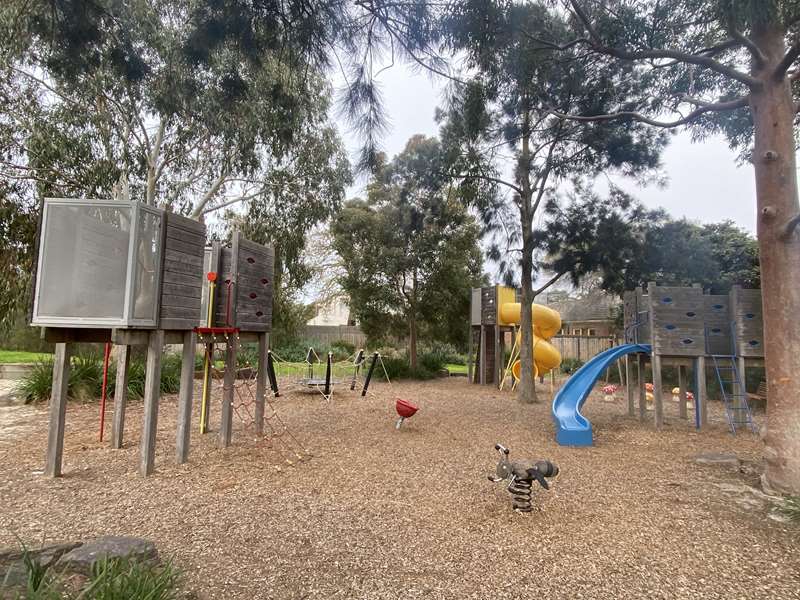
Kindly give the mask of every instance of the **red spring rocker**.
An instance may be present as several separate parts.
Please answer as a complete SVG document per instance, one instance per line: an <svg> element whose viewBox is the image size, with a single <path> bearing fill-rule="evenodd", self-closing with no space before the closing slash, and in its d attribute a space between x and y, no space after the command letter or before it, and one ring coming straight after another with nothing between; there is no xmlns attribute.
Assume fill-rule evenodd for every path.
<svg viewBox="0 0 800 600"><path fill-rule="evenodd" d="M396 411L399 416L400 417L396 423L396 429L399 430L404 420L413 416L418 410L418 406L408 400L397 398L395 406Z"/></svg>

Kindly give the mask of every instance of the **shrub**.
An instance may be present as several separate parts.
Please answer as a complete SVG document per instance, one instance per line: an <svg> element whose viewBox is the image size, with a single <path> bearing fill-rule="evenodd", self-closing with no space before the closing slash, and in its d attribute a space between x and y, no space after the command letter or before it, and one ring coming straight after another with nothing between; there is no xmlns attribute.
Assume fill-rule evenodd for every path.
<svg viewBox="0 0 800 600"><path fill-rule="evenodd" d="M779 508L780 513L786 516L791 522L800 522L800 496L791 496L784 499L784 503Z"/></svg>
<svg viewBox="0 0 800 600"><path fill-rule="evenodd" d="M409 377L410 373L410 369L408 361L405 357L396 357L382 356L383 364L386 370L386 373L390 379L405 379Z"/></svg>
<svg viewBox="0 0 800 600"><path fill-rule="evenodd" d="M90 581L87 586L80 594L80 598L90 600L170 600L178 597L176 588L179 580L179 576L176 570L169 564L158 567L139 562L115 558L102 560L94 564Z"/></svg>
<svg viewBox="0 0 800 600"><path fill-rule="evenodd" d="M430 351L422 354L418 357L418 364L423 370L431 372L435 374L444 368L447 362L445 354L434 351Z"/></svg>
<svg viewBox="0 0 800 600"><path fill-rule="evenodd" d="M321 355L319 346L315 347L313 343L305 340L294 340L284 343L272 349L273 353L283 361L292 362L304 362L308 351L309 347L314 347L317 354Z"/></svg>
<svg viewBox="0 0 800 600"><path fill-rule="evenodd" d="M420 346L420 354L432 353L441 356L443 364L453 364L466 365L466 355L460 353L454 345L447 343L433 342L431 343L426 343Z"/></svg>
<svg viewBox="0 0 800 600"><path fill-rule="evenodd" d="M584 363L584 361L580 359L574 358L564 358L561 363L560 368L563 373L571 374L578 370Z"/></svg>
<svg viewBox="0 0 800 600"><path fill-rule="evenodd" d="M330 351L333 353L335 361L340 361L348 359L356 353L356 346L353 344L345 340L335 340L330 346Z"/></svg>
<svg viewBox="0 0 800 600"><path fill-rule="evenodd" d="M67 394L72 399L86 401L102 396L102 359L95 355L75 355L71 361L70 373ZM35 364L32 370L17 384L16 392L23 396L26 402L48 401L52 392L53 361L49 359ZM162 393L169 394L179 392L182 357L177 354L167 354L162 359L160 388ZM130 398L137 399L143 397L145 386L146 360L142 357L132 357L129 366L128 393ZM116 364L112 361L109 365L107 391L109 397L114 395L116 378Z"/></svg>

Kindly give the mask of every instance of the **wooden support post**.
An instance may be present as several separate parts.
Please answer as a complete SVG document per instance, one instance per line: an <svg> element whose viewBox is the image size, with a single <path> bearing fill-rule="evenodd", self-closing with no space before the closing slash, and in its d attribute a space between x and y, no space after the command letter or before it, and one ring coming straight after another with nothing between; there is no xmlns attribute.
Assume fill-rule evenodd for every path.
<svg viewBox="0 0 800 600"><path fill-rule="evenodd" d="M653 354L652 359L653 388L654 402L654 423L657 428L662 428L664 421L663 397L661 363L661 356L658 354Z"/></svg>
<svg viewBox="0 0 800 600"><path fill-rule="evenodd" d="M575 341L576 339L576 357L579 361L581 358L581 342L580 344L581 339L580 336L576 336Z"/></svg>
<svg viewBox="0 0 800 600"><path fill-rule="evenodd" d="M142 433L140 444L140 475L147 476L154 472L155 456L155 450L160 392L161 364L164 341L164 330L155 330L150 332L147 351L144 396L144 413Z"/></svg>
<svg viewBox="0 0 800 600"><path fill-rule="evenodd" d="M486 329L485 325L480 325L480 346L479 350L480 354L479 363L479 383L483 386L486 382L486 336Z"/></svg>
<svg viewBox="0 0 800 600"><path fill-rule="evenodd" d="M471 324L469 327L468 343L467 366L468 374L468 381L471 385L473 382L473 341L473 327Z"/></svg>
<svg viewBox="0 0 800 600"><path fill-rule="evenodd" d="M258 338L258 369L257 373L255 407L254 414L256 435L263 435L265 408L267 389L267 378L269 370L268 365L268 334L264 333L259 333Z"/></svg>
<svg viewBox="0 0 800 600"><path fill-rule="evenodd" d="M123 445L125 416L128 393L129 371L131 351L131 347L128 344L117 347L117 359L114 400L114 411L112 424L111 447L115 449L120 449Z"/></svg>
<svg viewBox="0 0 800 600"><path fill-rule="evenodd" d="M71 345L67 343L56 343L53 366L53 377L49 413L49 422L48 443L45 466L45 475L49 477L59 477L62 473L63 444L65 427L68 385L70 370L70 363Z"/></svg>
<svg viewBox="0 0 800 600"><path fill-rule="evenodd" d="M646 415L646 400L645 377L645 362L642 354L637 354L637 379L639 391L639 420L644 422Z"/></svg>
<svg viewBox="0 0 800 600"><path fill-rule="evenodd" d="M502 337L500 331L501 328L499 324L494 324L494 337L493 341L494 347L494 364L493 377L492 381L495 385L495 387L499 387L499 385L502 380L502 376L504 365L503 366L501 343Z"/></svg>
<svg viewBox="0 0 800 600"><path fill-rule="evenodd" d="M233 402L235 390L237 358L238 342L238 336L234 334L228 336L226 343L225 366L223 393L221 412L221 421L219 437L219 447L226 448L231 445L232 431L233 407Z"/></svg>
<svg viewBox="0 0 800 600"><path fill-rule="evenodd" d="M635 414L635 410L634 389L632 383L631 372L630 355L625 355L625 372L626 388L628 407L628 415L632 418Z"/></svg>
<svg viewBox="0 0 800 600"><path fill-rule="evenodd" d="M181 378L179 394L178 417L176 440L176 459L178 464L184 464L188 459L190 448L190 439L194 384L194 376L196 345L196 334L192 331L185 331L183 337Z"/></svg>
<svg viewBox="0 0 800 600"><path fill-rule="evenodd" d="M679 417L682 419L687 419L687 391L685 367L678 365L679 401Z"/></svg>
<svg viewBox="0 0 800 600"><path fill-rule="evenodd" d="M707 402L707 393L706 378L705 359L704 355L697 358L696 375L696 382L697 388L695 393L696 411L696 426L699 429L708 425Z"/></svg>

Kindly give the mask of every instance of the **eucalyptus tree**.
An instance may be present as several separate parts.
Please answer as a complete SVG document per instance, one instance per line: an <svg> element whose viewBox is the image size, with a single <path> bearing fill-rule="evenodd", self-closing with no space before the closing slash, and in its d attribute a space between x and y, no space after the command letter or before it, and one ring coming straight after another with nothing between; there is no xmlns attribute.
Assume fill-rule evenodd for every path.
<svg viewBox="0 0 800 600"><path fill-rule="evenodd" d="M800 4L795 0L601 0L566 0L560 2L568 13L573 30L571 39L532 34L541 44L570 55L578 50L602 60L611 59L646 84L651 101L638 109L624 88L618 90L612 102L603 107L573 107L569 111L553 106L554 113L588 124L615 122L639 123L660 129L688 128L697 139L713 133L724 133L733 147L752 163L755 171L757 222L763 296L766 362L769 397L765 442L766 480L773 488L800 493L800 380L796 376L800 366L800 279L800 209L796 176L797 117L799 102Z"/></svg>
<svg viewBox="0 0 800 600"><path fill-rule="evenodd" d="M642 91L613 61L592 59L577 51L567 56L555 53L534 39L537 35L566 40L570 32L567 24L556 11L531 3L469 3L455 9L446 22L449 49L466 57L466 85L457 87L443 118L442 138L450 153L449 175L462 182L465 197L473 199L487 225L501 220L502 241L490 250L508 276L519 271L522 290L521 400L535 401L532 361L531 305L536 296L569 272L579 278L589 264L568 267L564 262L534 288L534 282L548 263L547 240L535 229L547 203L559 199L554 190L563 183L583 184L602 173L619 173L633 177L658 171L658 154L665 142L665 135L636 123L611 123L588 127L552 113L556 108L592 110L611 105L619 92L635 96ZM592 240L592 244L606 244L608 239Z"/></svg>
<svg viewBox="0 0 800 600"><path fill-rule="evenodd" d="M409 140L403 152L380 168L368 188L368 200L350 200L333 221L331 228L335 249L342 259L343 275L339 282L349 298L351 311L367 334L374 339L396 334L407 338L410 366L417 369L417 346L419 338L455 340L450 328L455 323L463 323L469 308L471 286L479 285L482 275L482 255L478 244L479 226L469 214L442 169L443 154L438 140L418 135ZM459 333L467 331L464 326L456 326Z"/></svg>

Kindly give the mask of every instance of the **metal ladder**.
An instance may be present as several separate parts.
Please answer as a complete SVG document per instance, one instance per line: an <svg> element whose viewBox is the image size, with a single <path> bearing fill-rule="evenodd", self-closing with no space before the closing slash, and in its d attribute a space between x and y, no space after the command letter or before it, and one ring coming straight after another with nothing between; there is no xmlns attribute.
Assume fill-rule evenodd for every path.
<svg viewBox="0 0 800 600"><path fill-rule="evenodd" d="M723 355L711 354L717 378L722 394L725 406L728 423L733 434L737 434L737 427L748 427L754 434L758 431L753 421L742 376L737 365L737 357L733 355Z"/></svg>

